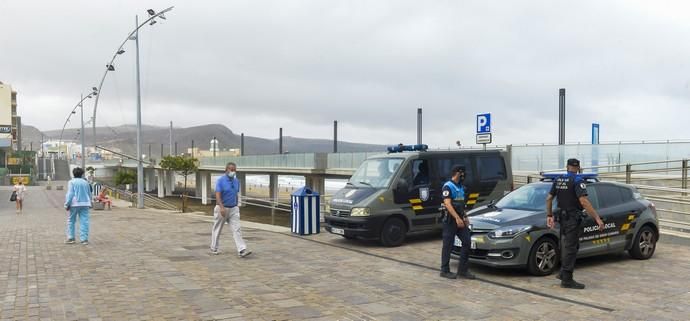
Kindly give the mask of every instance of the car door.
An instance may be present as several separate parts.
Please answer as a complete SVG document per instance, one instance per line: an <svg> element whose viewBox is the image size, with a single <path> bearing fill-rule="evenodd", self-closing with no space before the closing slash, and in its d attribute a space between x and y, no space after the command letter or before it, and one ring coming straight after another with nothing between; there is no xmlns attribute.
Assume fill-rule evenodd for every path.
<svg viewBox="0 0 690 321"><path fill-rule="evenodd" d="M594 221L589 217L583 225L583 232L581 240L590 247L591 254L606 252L611 250L612 244L617 244L620 240L619 222L622 216L626 211L626 205L619 187L613 184L607 183L598 183L593 185L598 204L598 209L595 207L605 226L603 231L599 231Z"/></svg>
<svg viewBox="0 0 690 321"><path fill-rule="evenodd" d="M645 210L645 206L639 202L635 200L632 189L625 186L616 185L616 187L621 195L622 204L616 208L618 209L609 223L616 225L609 228L608 233L611 240L608 248L612 251L621 251L625 249L627 239L627 234L633 231L632 225L636 218Z"/></svg>
<svg viewBox="0 0 690 321"><path fill-rule="evenodd" d="M597 238L598 231L594 228L596 225L593 219L587 214L583 219L583 221L581 225L582 229L580 237L580 243L579 256L586 256L594 253L606 251L606 245L599 242L592 241ZM595 186L598 183L588 184L587 187L588 199L596 211L601 214L600 196Z"/></svg>

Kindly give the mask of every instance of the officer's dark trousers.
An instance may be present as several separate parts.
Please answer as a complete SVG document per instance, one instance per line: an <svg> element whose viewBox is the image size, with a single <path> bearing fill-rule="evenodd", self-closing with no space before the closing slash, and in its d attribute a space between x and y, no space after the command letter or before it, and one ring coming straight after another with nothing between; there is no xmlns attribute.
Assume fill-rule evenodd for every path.
<svg viewBox="0 0 690 321"><path fill-rule="evenodd" d="M572 280L577 252L579 249L579 240L581 233L581 223L582 219L579 211L572 211L566 212L564 211L560 217L561 241L561 276L562 280L567 281Z"/></svg>
<svg viewBox="0 0 690 321"><path fill-rule="evenodd" d="M460 251L460 255L458 272L463 273L468 270L468 262L471 243L471 238L469 229L466 227L462 228L458 228L455 220L451 217L449 217L447 222L443 223L443 237L442 254L441 261L442 259L441 272L450 272L450 265L449 267L451 252L454 245L454 237L457 235L462 242L462 246Z"/></svg>

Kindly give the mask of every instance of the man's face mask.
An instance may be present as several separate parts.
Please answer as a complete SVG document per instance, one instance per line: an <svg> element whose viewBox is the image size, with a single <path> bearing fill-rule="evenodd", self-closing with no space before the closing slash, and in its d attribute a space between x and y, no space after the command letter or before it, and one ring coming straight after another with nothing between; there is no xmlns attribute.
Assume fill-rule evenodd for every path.
<svg viewBox="0 0 690 321"><path fill-rule="evenodd" d="M235 171L228 171L227 174L228 177L231 178L231 179L235 177L236 175Z"/></svg>

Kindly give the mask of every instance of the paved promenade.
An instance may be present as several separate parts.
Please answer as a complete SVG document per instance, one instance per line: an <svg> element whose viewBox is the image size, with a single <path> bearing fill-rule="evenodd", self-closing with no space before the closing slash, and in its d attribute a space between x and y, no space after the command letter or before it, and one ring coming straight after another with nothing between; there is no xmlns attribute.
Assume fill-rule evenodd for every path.
<svg viewBox="0 0 690 321"><path fill-rule="evenodd" d="M690 319L690 247L662 240L653 259L646 261L633 260L622 254L578 261L577 278L589 286L583 291L561 289L555 277L531 277L520 271L504 271L475 267L479 280L445 280L438 276L440 237L418 236L406 245L396 248L384 248L372 242L349 241L324 233L311 237L295 237L284 230L245 222L245 237L254 254L244 260L237 257L229 230L225 230L221 242L221 256L210 256L208 252L211 224L205 217L125 208L92 212L90 245L64 245L65 212L61 207L64 192L31 187L28 194L25 213L15 215L14 204L6 201L0 203L0 320L290 320L301 319L324 320L414 320L457 319L628 320L632 319L685 320ZM0 189L0 198L9 199L9 190Z"/></svg>

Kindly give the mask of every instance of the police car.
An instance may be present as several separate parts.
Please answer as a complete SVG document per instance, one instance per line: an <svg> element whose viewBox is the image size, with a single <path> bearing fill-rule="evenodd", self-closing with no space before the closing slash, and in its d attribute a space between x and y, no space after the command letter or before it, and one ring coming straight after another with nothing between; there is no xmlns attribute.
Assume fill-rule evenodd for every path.
<svg viewBox="0 0 690 321"><path fill-rule="evenodd" d="M560 256L558 223L555 229L549 229L546 225L546 208L545 201L550 190L554 179L563 174L548 174L541 181L523 186L510 193L496 202L469 211L471 226L471 244L464 245L456 237L454 253L459 253L459 246L471 246L470 262L495 267L509 267L526 268L532 275L549 275L558 268ZM642 197L633 186L611 182L600 182L595 174L579 174L587 185L588 198L604 222L604 230L600 231L591 217L583 217L578 258L626 251L635 259L648 259L653 256L659 236L658 219L654 204ZM554 199L554 213L558 213L558 205Z"/></svg>

